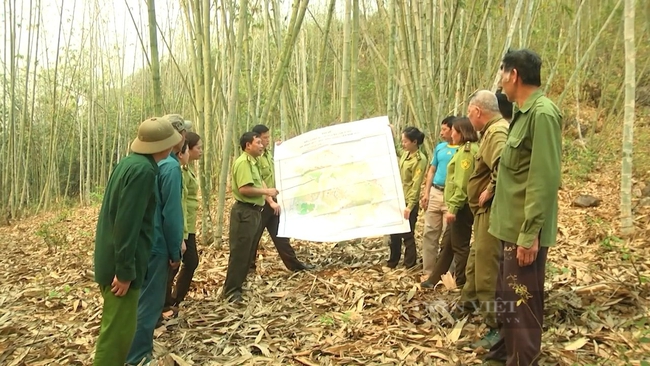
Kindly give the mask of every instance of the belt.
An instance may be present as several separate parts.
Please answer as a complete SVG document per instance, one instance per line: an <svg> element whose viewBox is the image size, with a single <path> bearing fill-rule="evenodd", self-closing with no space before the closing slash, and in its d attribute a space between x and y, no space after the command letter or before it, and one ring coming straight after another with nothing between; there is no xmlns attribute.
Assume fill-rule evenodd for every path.
<svg viewBox="0 0 650 366"><path fill-rule="evenodd" d="M251 203L240 201L237 200L236 203L237 204L245 206L249 208L251 208L257 211L262 211L264 207L263 205L259 205Z"/></svg>
<svg viewBox="0 0 650 366"><path fill-rule="evenodd" d="M444 191L444 186L439 185L435 184L433 184L433 187L438 190L443 191Z"/></svg>

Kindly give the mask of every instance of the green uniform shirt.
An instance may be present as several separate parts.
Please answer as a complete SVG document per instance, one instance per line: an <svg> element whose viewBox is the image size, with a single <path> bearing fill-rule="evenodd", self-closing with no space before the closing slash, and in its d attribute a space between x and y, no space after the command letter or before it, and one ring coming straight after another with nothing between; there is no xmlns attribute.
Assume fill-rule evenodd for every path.
<svg viewBox="0 0 650 366"><path fill-rule="evenodd" d="M257 159L253 157L246 152L243 152L235 161L232 170L231 185L234 198L239 201L263 206L265 201L264 196L249 197L241 194L238 188L250 184L257 188L263 188L261 175L259 169Z"/></svg>
<svg viewBox="0 0 650 366"><path fill-rule="evenodd" d="M142 286L152 248L154 231L154 218L156 207L155 183L158 172L158 167L151 155L144 155L133 153L122 159L115 167L107 184L96 228L94 260L95 280L101 286L109 286L115 276L122 281L131 281L130 288L137 289Z"/></svg>
<svg viewBox="0 0 650 366"><path fill-rule="evenodd" d="M405 199L406 205L409 210L413 210L419 201L421 186L427 166L427 158L419 149L413 153L409 153L406 151L402 152L399 163L399 167Z"/></svg>
<svg viewBox="0 0 650 366"><path fill-rule="evenodd" d="M486 212L491 205L491 201L486 202L483 207L479 207L479 200L480 196L486 189L493 193L495 187L500 156L508 134L508 122L501 117L498 113L497 115L488 121L481 132L481 137L478 150L476 156L474 170L469 179L467 187L468 197L468 202L474 215L481 213Z"/></svg>
<svg viewBox="0 0 650 366"><path fill-rule="evenodd" d="M447 173L444 191L444 200L449 213L456 214L467 202L467 187L469 178L474 169L475 156L478 150L478 143L472 142L466 142L463 146L459 146L458 149L450 161L447 167Z"/></svg>
<svg viewBox="0 0 650 366"><path fill-rule="evenodd" d="M522 107L515 106L507 140L502 152L492 208L489 233L499 239L527 248L531 247L535 238L540 235L540 246L552 246L556 244L558 204L558 194L561 178L561 134L562 116L557 106L538 89L526 101Z"/></svg>
<svg viewBox="0 0 650 366"><path fill-rule="evenodd" d="M258 159L258 165L261 177L265 184L267 188L275 188L274 167L273 155L270 150L266 150Z"/></svg>
<svg viewBox="0 0 650 366"><path fill-rule="evenodd" d="M195 174L189 167L184 167L182 170L183 194L182 198L183 206L183 215L185 219L184 234L184 238L187 238L189 233L196 234L196 224L197 212L199 204L198 198L199 184Z"/></svg>

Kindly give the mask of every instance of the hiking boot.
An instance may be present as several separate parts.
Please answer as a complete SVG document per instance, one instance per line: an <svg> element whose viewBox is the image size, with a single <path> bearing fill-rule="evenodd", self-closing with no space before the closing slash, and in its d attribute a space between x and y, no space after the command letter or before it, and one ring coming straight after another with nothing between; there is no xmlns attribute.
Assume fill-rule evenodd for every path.
<svg viewBox="0 0 650 366"><path fill-rule="evenodd" d="M434 287L436 285L428 280L425 281L421 283L421 287L427 289L433 289Z"/></svg>
<svg viewBox="0 0 650 366"><path fill-rule="evenodd" d="M476 350L476 349L481 348L488 350L498 342L500 335L498 329L490 329L488 333L480 340L471 344L471 347ZM497 360L493 362L498 362Z"/></svg>

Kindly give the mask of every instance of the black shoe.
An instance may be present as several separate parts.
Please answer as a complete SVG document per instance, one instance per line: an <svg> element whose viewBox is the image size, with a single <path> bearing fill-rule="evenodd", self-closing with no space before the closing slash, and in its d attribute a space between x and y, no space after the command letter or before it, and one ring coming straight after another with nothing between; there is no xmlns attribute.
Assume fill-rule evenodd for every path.
<svg viewBox="0 0 650 366"><path fill-rule="evenodd" d="M421 287L427 289L433 289L435 285L427 280L421 283Z"/></svg>
<svg viewBox="0 0 650 366"><path fill-rule="evenodd" d="M306 270L308 270L306 271L315 269L315 266L307 263L300 263L300 264L292 270L295 272L297 272Z"/></svg>

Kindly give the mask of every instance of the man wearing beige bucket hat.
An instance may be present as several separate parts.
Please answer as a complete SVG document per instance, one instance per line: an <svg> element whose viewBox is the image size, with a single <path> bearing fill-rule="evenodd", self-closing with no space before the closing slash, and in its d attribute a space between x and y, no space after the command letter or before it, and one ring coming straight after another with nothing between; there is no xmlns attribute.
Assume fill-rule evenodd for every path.
<svg viewBox="0 0 650 366"><path fill-rule="evenodd" d="M147 269L147 277L144 282L138 304L136 331L127 358L127 364L132 365L140 364L144 360L145 364L152 359L154 331L163 309L170 267L176 269L180 264L182 253L182 246L184 235L184 220L182 206L182 174L177 153L183 148L185 141L184 137L187 127L182 117L176 114L162 116L183 136L180 142L173 147L172 153L158 163L159 173L156 181L157 185L156 193L158 197L154 222L154 230L153 243Z"/></svg>
<svg viewBox="0 0 650 366"><path fill-rule="evenodd" d="M97 342L93 366L111 366L124 364L136 329L137 310L140 291L142 287L153 242L154 217L156 210L156 179L158 172L158 162L168 157L173 147L182 141L182 137L166 118L150 118L139 125L137 137L131 144L132 153L120 161L113 170L106 188L97 224L94 257L95 279L99 286L104 300L100 332Z"/></svg>

